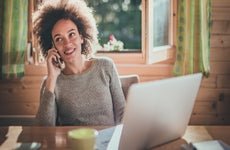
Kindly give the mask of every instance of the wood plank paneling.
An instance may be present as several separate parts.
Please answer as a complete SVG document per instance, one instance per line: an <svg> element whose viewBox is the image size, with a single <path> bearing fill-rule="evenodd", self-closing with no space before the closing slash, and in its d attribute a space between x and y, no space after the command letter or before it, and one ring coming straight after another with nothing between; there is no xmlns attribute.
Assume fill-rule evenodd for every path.
<svg viewBox="0 0 230 150"><path fill-rule="evenodd" d="M0 110L0 115L34 115L38 112L37 111L39 104L38 102L23 102L19 101L17 102L0 102L1 109Z"/></svg>
<svg viewBox="0 0 230 150"><path fill-rule="evenodd" d="M211 47L214 48L216 47L221 48L219 47L223 48L227 48L225 47L229 48L230 46L230 35L212 35L211 38Z"/></svg>
<svg viewBox="0 0 230 150"><path fill-rule="evenodd" d="M4 91L0 91L1 99L0 97L0 102L23 102L21 103L28 102L39 102L39 97L40 93L39 89L34 89L36 90L22 90Z"/></svg>
<svg viewBox="0 0 230 150"><path fill-rule="evenodd" d="M219 48L211 48L210 55L210 61L213 62L230 62L230 47L226 48L221 48L217 47Z"/></svg>
<svg viewBox="0 0 230 150"><path fill-rule="evenodd" d="M230 19L230 15L227 14L230 14L230 9L228 8L222 7L220 8L212 8L212 16L211 16L213 21L218 21L222 20L225 21L229 21Z"/></svg>
<svg viewBox="0 0 230 150"><path fill-rule="evenodd" d="M211 62L210 64L211 68L210 72L213 74L220 74L218 75L230 74L230 62L226 61L227 62Z"/></svg>
<svg viewBox="0 0 230 150"><path fill-rule="evenodd" d="M221 116L217 115L192 115L190 120L189 124L200 125L221 125L230 124L230 115Z"/></svg>
<svg viewBox="0 0 230 150"><path fill-rule="evenodd" d="M41 87L42 80L40 76L38 81L37 78L31 78L24 80L24 79L23 77L21 81L14 81L16 80L8 81L0 81L0 90L5 90L20 89L37 89Z"/></svg>
<svg viewBox="0 0 230 150"><path fill-rule="evenodd" d="M225 88L230 89L230 75L219 75L217 79L217 88ZM230 110L230 106L229 104L229 108Z"/></svg>
<svg viewBox="0 0 230 150"><path fill-rule="evenodd" d="M150 65L128 64L118 64L117 67L119 74L137 74L141 76L171 76L172 74L173 65L169 64L156 64Z"/></svg>
<svg viewBox="0 0 230 150"><path fill-rule="evenodd" d="M197 102L196 103L193 110L193 115L213 115L217 114L217 101L211 101L207 102L201 101L201 102L199 101Z"/></svg>
<svg viewBox="0 0 230 150"><path fill-rule="evenodd" d="M223 115L230 115L230 110L229 112L230 106L230 93L228 94L224 93L223 92L224 96L223 100L219 101L218 100L217 108L218 114Z"/></svg>
<svg viewBox="0 0 230 150"><path fill-rule="evenodd" d="M212 0L212 5L214 8L217 7L222 7L220 8L226 7L230 7L230 3L229 0Z"/></svg>
<svg viewBox="0 0 230 150"><path fill-rule="evenodd" d="M43 76L47 74L47 70L46 65L25 65L25 76Z"/></svg>
<svg viewBox="0 0 230 150"><path fill-rule="evenodd" d="M214 101L218 101L220 96L220 94L224 92L224 89L208 88L203 88L201 87L198 92L197 99L197 101L210 101L208 102L212 101L210 102Z"/></svg>
<svg viewBox="0 0 230 150"><path fill-rule="evenodd" d="M140 76L140 81L143 82L153 81L160 80L167 78L173 77L171 76Z"/></svg>
<svg viewBox="0 0 230 150"><path fill-rule="evenodd" d="M204 88L216 88L217 77L216 76L211 74L211 75L208 76L210 77L204 77L201 82L201 87Z"/></svg>
<svg viewBox="0 0 230 150"><path fill-rule="evenodd" d="M222 21L216 21L212 22L211 31L212 34L222 34L223 35L230 34L230 21L224 21L226 20Z"/></svg>

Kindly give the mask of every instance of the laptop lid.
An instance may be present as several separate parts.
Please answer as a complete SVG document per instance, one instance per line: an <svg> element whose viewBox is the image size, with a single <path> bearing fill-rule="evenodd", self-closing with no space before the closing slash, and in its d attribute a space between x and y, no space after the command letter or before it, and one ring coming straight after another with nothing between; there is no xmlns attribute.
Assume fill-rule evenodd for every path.
<svg viewBox="0 0 230 150"><path fill-rule="evenodd" d="M112 146L115 150L116 145L119 146L119 150L123 150L132 149L132 150L147 149L170 141L179 138L184 134L190 118L193 108L196 97L200 84L202 76L201 72L196 74L170 78L156 81L153 81L135 84L130 87L127 100L127 104L124 116L123 127L119 126L118 136L117 134L116 137L121 139L116 139L119 143L113 143L114 135L112 138L109 145L114 145Z"/></svg>

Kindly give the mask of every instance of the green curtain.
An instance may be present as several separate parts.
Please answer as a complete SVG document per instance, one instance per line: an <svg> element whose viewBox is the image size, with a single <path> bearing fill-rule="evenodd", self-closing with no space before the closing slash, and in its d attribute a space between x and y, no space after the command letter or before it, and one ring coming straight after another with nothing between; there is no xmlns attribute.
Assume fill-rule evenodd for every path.
<svg viewBox="0 0 230 150"><path fill-rule="evenodd" d="M173 70L173 74L176 76L187 74L190 74L198 72L202 72L204 76L208 76L210 71L210 40L211 18L211 0L178 0L178 11L177 34L176 58Z"/></svg>
<svg viewBox="0 0 230 150"><path fill-rule="evenodd" d="M1 53L0 68L1 66L1 79L11 79L18 78L24 76L24 58L27 45L27 27L28 21L27 23L28 17L28 0L0 0L1 2L1 11L0 16L2 22L1 29L2 36L1 38L2 42L0 51Z"/></svg>

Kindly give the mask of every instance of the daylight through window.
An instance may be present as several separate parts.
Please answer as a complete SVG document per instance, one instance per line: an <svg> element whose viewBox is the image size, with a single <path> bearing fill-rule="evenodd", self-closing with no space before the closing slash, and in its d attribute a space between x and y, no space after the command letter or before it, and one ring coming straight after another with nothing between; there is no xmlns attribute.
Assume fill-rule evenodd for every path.
<svg viewBox="0 0 230 150"><path fill-rule="evenodd" d="M157 47L162 46L169 45L169 22L170 16L169 18L170 12L170 0L154 0L153 7L153 33L154 31L153 40L153 47Z"/></svg>
<svg viewBox="0 0 230 150"><path fill-rule="evenodd" d="M108 47L107 43L108 45L109 40L113 39L114 38L118 41L122 42L124 44L123 47L125 50L134 51L140 51L141 49L141 11L142 7L141 4L141 0L101 0L97 1L88 1L89 6L93 8L96 12L94 14L98 25L99 35L99 42L103 49L101 50L106 50ZM116 43L118 47L120 42Z"/></svg>

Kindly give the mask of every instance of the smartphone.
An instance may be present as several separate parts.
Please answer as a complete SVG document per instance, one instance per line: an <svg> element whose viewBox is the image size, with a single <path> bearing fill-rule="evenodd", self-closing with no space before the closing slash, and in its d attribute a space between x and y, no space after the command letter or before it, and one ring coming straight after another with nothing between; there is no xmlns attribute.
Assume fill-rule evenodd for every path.
<svg viewBox="0 0 230 150"><path fill-rule="evenodd" d="M64 65L63 60L60 56L59 58L55 60L55 59L52 60L54 65L55 66L61 69L64 69ZM60 54L59 53L59 55L60 55Z"/></svg>
<svg viewBox="0 0 230 150"><path fill-rule="evenodd" d="M61 57L59 53L58 53L60 57L58 58L60 59L53 60L53 62L55 65L58 64L62 64L63 63L63 59Z"/></svg>
<svg viewBox="0 0 230 150"><path fill-rule="evenodd" d="M60 55L59 52L57 52L59 55L60 56L59 59L55 59L57 60L53 59L53 64L61 69L62 69L63 64L63 60ZM52 40L52 44L53 48L55 48L57 50L56 46L54 44Z"/></svg>

